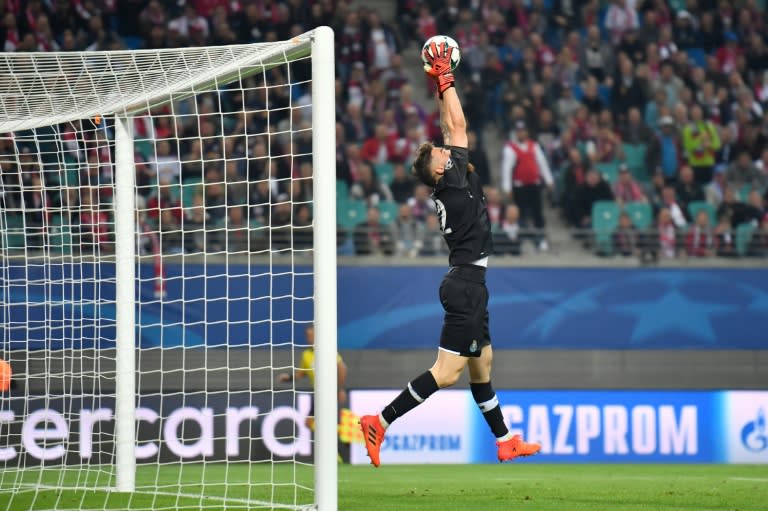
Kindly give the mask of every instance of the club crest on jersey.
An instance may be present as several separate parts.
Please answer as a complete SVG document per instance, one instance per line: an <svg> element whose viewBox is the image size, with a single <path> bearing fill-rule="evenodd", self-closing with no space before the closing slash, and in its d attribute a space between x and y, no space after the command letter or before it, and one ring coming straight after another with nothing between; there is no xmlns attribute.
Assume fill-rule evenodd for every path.
<svg viewBox="0 0 768 511"><path fill-rule="evenodd" d="M446 163L444 167L444 171L445 169L446 171L452 168L453 166L453 160L449 158Z"/></svg>

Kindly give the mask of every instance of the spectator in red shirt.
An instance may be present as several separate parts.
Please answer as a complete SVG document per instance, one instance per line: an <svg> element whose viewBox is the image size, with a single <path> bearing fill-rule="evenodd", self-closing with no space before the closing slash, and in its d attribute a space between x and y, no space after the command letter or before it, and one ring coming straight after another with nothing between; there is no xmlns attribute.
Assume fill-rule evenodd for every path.
<svg viewBox="0 0 768 511"><path fill-rule="evenodd" d="M373 164L390 162L396 159L397 155L397 151L395 146L396 138L389 135L386 126L380 124L375 127L373 136L369 138L363 143L360 155L363 159Z"/></svg>
<svg viewBox="0 0 768 511"><path fill-rule="evenodd" d="M726 32L725 36L725 45L721 47L716 51L716 55L720 71L724 73L728 74L737 69L737 62L739 58L743 53L743 48L738 46L738 37L735 32Z"/></svg>

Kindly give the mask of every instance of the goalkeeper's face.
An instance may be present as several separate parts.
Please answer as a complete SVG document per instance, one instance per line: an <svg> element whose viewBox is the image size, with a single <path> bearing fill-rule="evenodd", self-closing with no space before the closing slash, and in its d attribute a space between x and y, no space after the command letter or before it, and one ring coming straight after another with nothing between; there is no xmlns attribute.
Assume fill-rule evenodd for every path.
<svg viewBox="0 0 768 511"><path fill-rule="evenodd" d="M441 178L445 171L445 167L450 157L450 150L444 147L434 147L431 152L431 170L436 183Z"/></svg>

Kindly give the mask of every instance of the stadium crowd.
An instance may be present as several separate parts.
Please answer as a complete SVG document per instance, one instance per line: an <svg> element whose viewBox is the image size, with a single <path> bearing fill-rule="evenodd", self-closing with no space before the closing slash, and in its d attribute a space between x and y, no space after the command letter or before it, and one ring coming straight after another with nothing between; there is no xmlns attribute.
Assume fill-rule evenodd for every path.
<svg viewBox="0 0 768 511"><path fill-rule="evenodd" d="M422 140L442 141L435 104L417 101L432 87L414 64L423 41L435 34L449 34L459 42L463 59L456 76L470 129L470 158L483 180L498 253L519 255L526 241L541 252L549 249L546 221L553 210L579 243L602 254L671 258L768 254L768 54L765 6L761 0L398 0L396 20L386 20L373 8L337 0L190 0L8 0L1 2L3 51L57 51L178 47L280 41L321 25L331 25L336 32L337 180L340 253L416 256L447 253L428 189L409 176L410 158ZM136 128L151 142L136 149L143 251L187 252L235 246L245 250L270 227L274 243L310 244L311 136L299 134L287 142L269 136L282 123L307 123L300 108L248 118L247 132L265 134L245 141L225 137L226 122L175 123L169 110L156 112ZM110 242L110 220L103 195L111 180L107 142L108 130L91 129L88 141L65 134L67 152L77 167L65 188L55 191L33 149L7 138L0 141L2 153L20 155L2 162L3 199L9 224L19 219L45 233L45 207L68 209L82 236L76 244ZM204 93L191 108L213 117L249 104L276 107L307 105L310 89L308 84L270 88L270 97L243 98L230 89L219 102ZM270 83L286 84L286 75L278 68L270 72ZM307 63L298 63L292 79L307 80ZM488 153L493 138L502 140L501 154ZM200 166L200 152L223 165ZM176 187L193 183L198 191L187 196ZM224 163L223 151L243 157ZM268 146L275 165L265 166Z"/></svg>

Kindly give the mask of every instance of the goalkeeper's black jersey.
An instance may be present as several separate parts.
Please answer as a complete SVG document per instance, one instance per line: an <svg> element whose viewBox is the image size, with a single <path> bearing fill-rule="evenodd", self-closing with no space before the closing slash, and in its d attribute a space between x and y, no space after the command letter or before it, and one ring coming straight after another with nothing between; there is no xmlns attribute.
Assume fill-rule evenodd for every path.
<svg viewBox="0 0 768 511"><path fill-rule="evenodd" d="M436 206L442 232L450 251L448 263L452 266L471 263L491 254L493 250L492 243L491 227L481 183L478 176L473 172L468 172L468 149L450 146L451 155L446 165L444 174L435 187L432 196Z"/></svg>

